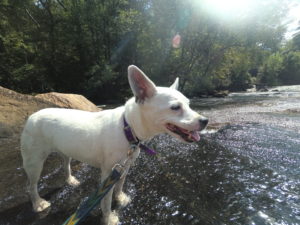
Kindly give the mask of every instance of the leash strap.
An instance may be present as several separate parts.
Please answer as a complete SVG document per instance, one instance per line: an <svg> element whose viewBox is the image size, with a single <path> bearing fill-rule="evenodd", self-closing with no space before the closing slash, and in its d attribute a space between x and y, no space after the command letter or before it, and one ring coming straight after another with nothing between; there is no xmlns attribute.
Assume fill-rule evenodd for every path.
<svg viewBox="0 0 300 225"><path fill-rule="evenodd" d="M115 167L111 172L110 176L105 179L100 185L99 189L86 199L80 206L75 213L74 213L61 225L75 225L80 223L89 214L91 210L97 206L104 197L121 177L122 175Z"/></svg>

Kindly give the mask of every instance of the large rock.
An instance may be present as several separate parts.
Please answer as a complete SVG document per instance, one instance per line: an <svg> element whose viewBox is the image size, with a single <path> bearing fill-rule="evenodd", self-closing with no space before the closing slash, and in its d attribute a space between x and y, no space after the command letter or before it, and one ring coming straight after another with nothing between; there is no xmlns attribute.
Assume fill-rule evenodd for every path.
<svg viewBox="0 0 300 225"><path fill-rule="evenodd" d="M30 95L26 95L18 93L14 91L4 88L0 86L0 137L6 137L13 133L19 133L21 130L27 118L33 113L41 109L46 108L52 107L71 108L89 111L95 112L100 110L98 107L84 97L80 95L72 94L50 93L37 95L36 97Z"/></svg>
<svg viewBox="0 0 300 225"><path fill-rule="evenodd" d="M58 106L47 101L42 100L29 95L24 95L2 87L0 85L0 129L1 137L5 137L9 136L14 133L19 133L29 115L41 109L51 107L56 107Z"/></svg>
<svg viewBox="0 0 300 225"><path fill-rule="evenodd" d="M49 92L51 93L40 94L36 95L36 97L50 102L63 108L70 108L88 111L95 112L99 111L100 109L95 105L83 96L82 95L72 94L66 94L54 92Z"/></svg>

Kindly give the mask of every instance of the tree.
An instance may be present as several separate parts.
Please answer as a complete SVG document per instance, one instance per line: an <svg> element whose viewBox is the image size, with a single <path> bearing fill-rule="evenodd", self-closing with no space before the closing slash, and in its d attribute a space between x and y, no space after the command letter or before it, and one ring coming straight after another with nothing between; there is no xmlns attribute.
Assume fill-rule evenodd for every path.
<svg viewBox="0 0 300 225"><path fill-rule="evenodd" d="M283 56L279 53L273 53L266 59L264 63L261 67L259 71L258 80L259 78L260 83L265 85L272 86L278 85L280 82L279 77L282 72L284 65L284 60Z"/></svg>
<svg viewBox="0 0 300 225"><path fill-rule="evenodd" d="M282 84L289 84L287 85L299 84L300 82L300 51L291 51L289 52L284 54L283 63L283 68L279 76L279 78Z"/></svg>
<svg viewBox="0 0 300 225"><path fill-rule="evenodd" d="M212 93L216 90L228 89L235 90L244 90L255 81L259 69L259 82L277 83L283 82L282 76L292 77L292 73L297 69L297 54L289 51L298 51L295 47L284 54L281 46L284 30L281 21L286 11L286 3L279 0L254 0L253 7L246 8L241 12L224 15L215 15L204 6L206 1L184 0L109 0L105 1L93 0L18 0L12 1L0 0L0 85L27 93L52 91L81 93L99 103L110 99L122 99L130 94L126 76L128 64L137 64L155 81L163 85L169 85L178 75L181 79L180 88L187 94L193 96ZM279 68L270 68L278 61L277 51L284 58L283 63L291 66L290 72L286 66L278 75ZM176 46L172 45L172 41L175 36L179 42ZM297 42L295 37L293 47Z"/></svg>

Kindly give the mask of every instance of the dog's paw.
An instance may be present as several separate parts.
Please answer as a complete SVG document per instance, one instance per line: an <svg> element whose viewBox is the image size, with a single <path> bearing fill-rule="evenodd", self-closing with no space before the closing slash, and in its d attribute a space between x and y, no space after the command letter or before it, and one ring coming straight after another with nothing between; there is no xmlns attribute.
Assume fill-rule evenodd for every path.
<svg viewBox="0 0 300 225"><path fill-rule="evenodd" d="M41 212L50 207L51 203L41 198L42 199L37 200L34 204L33 202L33 210L36 212Z"/></svg>
<svg viewBox="0 0 300 225"><path fill-rule="evenodd" d="M117 202L121 207L125 207L126 206L131 202L131 198L123 192L120 192L116 197Z"/></svg>
<svg viewBox="0 0 300 225"><path fill-rule="evenodd" d="M70 175L67 179L66 182L70 185L75 187L79 185L80 183L80 181L76 178L74 176Z"/></svg>
<svg viewBox="0 0 300 225"><path fill-rule="evenodd" d="M119 223L119 219L117 214L114 210L113 212L111 212L108 216L103 218L103 220L102 224L105 225L118 225Z"/></svg>

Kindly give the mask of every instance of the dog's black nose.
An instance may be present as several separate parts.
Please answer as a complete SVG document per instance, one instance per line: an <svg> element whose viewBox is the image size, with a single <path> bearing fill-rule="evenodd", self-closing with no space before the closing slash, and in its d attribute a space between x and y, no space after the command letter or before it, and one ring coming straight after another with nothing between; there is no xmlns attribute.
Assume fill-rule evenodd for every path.
<svg viewBox="0 0 300 225"><path fill-rule="evenodd" d="M208 119L204 117L203 117L199 120L200 124L200 129L202 130L206 127L208 123Z"/></svg>

